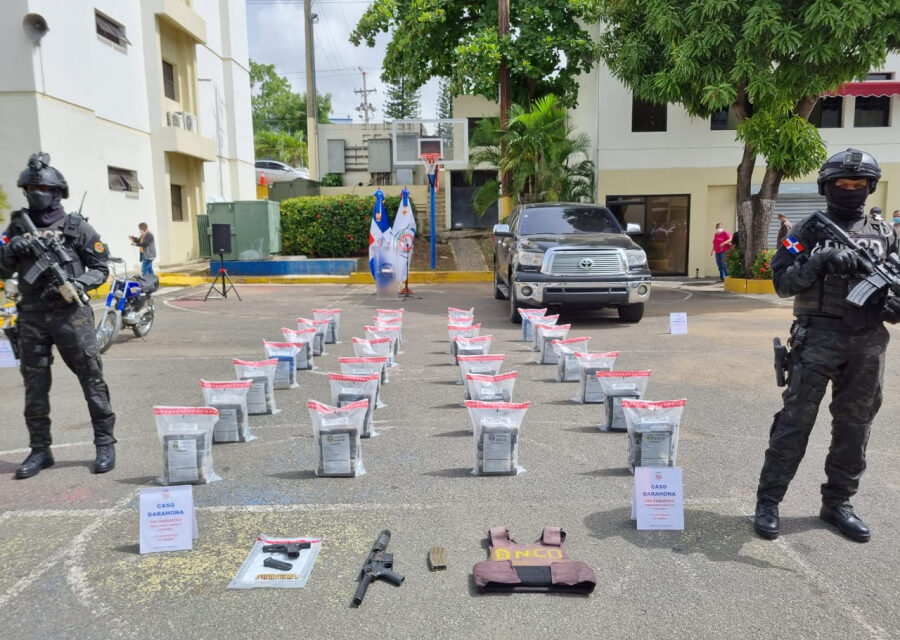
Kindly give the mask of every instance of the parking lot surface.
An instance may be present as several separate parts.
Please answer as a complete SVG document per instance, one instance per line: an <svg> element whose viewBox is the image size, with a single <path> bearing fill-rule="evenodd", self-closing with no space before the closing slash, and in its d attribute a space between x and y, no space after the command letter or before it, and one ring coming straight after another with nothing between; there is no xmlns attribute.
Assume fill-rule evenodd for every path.
<svg viewBox="0 0 900 640"><path fill-rule="evenodd" d="M52 395L55 466L26 481L14 481L13 470L28 453L21 380L16 369L0 369L4 408L0 434L0 628L5 638L393 638L851 638L900 638L900 609L896 605L900 556L898 394L897 341L889 347L884 404L874 426L857 509L874 531L870 544L851 543L816 518L831 421L824 402L806 457L782 507L783 535L773 543L754 536L749 518L772 415L780 408L772 363L771 338L786 337L792 312L783 301L726 294L717 285L671 281L657 284L643 321L634 325L619 323L614 311L565 314L560 321L573 323L568 337L591 336L591 351L619 350L616 369L652 369L647 399L686 399L677 464L685 470L685 531L638 532L630 518L632 478L626 467L626 435L599 431L604 407L572 403L577 384L555 382L555 367L538 365L488 284L416 286L414 297L398 302L377 301L371 286L238 285L242 299L201 301L207 287L161 292L156 324L145 341L123 334L102 358L117 420L118 467L103 476L88 473L94 452L86 407L75 378L57 358ZM300 388L275 392L281 414L251 417L252 442L214 446L214 468L224 480L193 488L200 536L192 551L139 555L137 494L162 474L162 455L152 412L153 405L202 405L199 379L233 380L232 358L263 359L263 339L274 340L314 308L342 308L339 344L329 345L312 372L298 372ZM404 307L403 342L374 421L378 436L362 442L365 475L353 479L315 478L316 455L306 400L331 401L327 373L339 370L337 357L352 355L351 336L362 336L377 307ZM506 353L503 371L519 371L514 399L532 403L523 422L518 455L525 472L509 477L473 477L473 444L457 368L451 363L446 326L446 307L473 307L482 333L494 335L492 353ZM570 556L594 568L598 585L590 597L536 594L480 595L473 585L472 566L486 557L486 532L502 524L522 544L536 540L545 525L564 528ZM226 589L259 534L324 537L322 550L304 589L235 591ZM396 569L407 577L402 587L374 582L359 610L350 606L359 569L378 533L389 528ZM425 557L431 546L447 547L449 569L430 573ZM688 335L668 334L669 312L688 312Z"/></svg>

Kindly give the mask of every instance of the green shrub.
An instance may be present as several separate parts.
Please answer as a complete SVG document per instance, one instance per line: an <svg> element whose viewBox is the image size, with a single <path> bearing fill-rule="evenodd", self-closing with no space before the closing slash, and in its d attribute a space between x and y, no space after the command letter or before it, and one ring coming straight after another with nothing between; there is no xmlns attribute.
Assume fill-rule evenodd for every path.
<svg viewBox="0 0 900 640"><path fill-rule="evenodd" d="M368 234L375 202L374 196L339 195L290 198L281 202L282 255L305 255L309 257L350 257L365 254L368 248ZM400 196L385 197L385 206L392 224L400 204ZM415 206L410 198L410 204L418 225Z"/></svg>
<svg viewBox="0 0 900 640"><path fill-rule="evenodd" d="M329 187L338 187L343 185L342 178L340 174L336 173L329 173L324 175L320 181L320 186Z"/></svg>
<svg viewBox="0 0 900 640"><path fill-rule="evenodd" d="M772 279L773 275L771 270L770 263L775 253L775 249L767 249L760 252L756 257L751 267L751 279Z"/></svg>
<svg viewBox="0 0 900 640"><path fill-rule="evenodd" d="M741 249L738 247L734 246L728 250L725 257L727 276L734 278L745 278L745 273L743 263L743 257Z"/></svg>

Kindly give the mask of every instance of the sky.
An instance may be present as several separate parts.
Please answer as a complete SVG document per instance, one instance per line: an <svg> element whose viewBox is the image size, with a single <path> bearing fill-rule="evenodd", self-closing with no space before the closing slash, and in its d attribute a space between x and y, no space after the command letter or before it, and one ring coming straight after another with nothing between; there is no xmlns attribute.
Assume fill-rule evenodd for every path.
<svg viewBox="0 0 900 640"><path fill-rule="evenodd" d="M352 118L354 122L363 122L362 112L356 109L362 102L362 95L353 92L363 88L363 71L366 71L366 87L376 91L368 94L369 103L375 107L374 114L370 115L370 122L383 122L385 118L382 108L387 86L380 79L385 50L390 38L386 33L377 39L375 48L355 47L349 42L349 35L372 0L312 0L312 11L319 16L314 26L314 34L317 93L322 94L330 93L332 97L332 118ZM306 71L304 32L304 0L246 0L250 58L257 63L274 64L278 74L287 78L297 93L306 93ZM433 79L421 89L420 118L429 119L437 117L438 79Z"/></svg>

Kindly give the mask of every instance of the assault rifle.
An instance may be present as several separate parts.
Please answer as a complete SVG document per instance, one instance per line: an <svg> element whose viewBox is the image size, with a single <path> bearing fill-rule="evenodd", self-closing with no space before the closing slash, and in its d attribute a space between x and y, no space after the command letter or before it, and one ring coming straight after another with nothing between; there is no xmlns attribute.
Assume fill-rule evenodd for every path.
<svg viewBox="0 0 900 640"><path fill-rule="evenodd" d="M882 262L877 254L871 248L861 246L850 237L847 233L821 212L816 212L812 217L811 221L822 231L827 238L854 251L859 264L860 270L866 275L847 295L846 300L857 307L862 307L870 297L877 292L887 288L895 295L900 295L900 257L895 253L890 253L887 257L886 261Z"/></svg>
<svg viewBox="0 0 900 640"><path fill-rule="evenodd" d="M45 238L40 235L33 222L27 214L23 214L20 218L27 230L30 237L32 247L36 248L37 258L33 266L24 274L23 279L29 284L33 284L43 273L48 273L52 285L66 302L81 306L90 301L90 297L81 289L74 284L74 279L67 274L63 267L73 261L71 257L54 234Z"/></svg>
<svg viewBox="0 0 900 640"><path fill-rule="evenodd" d="M386 548L390 540L391 532L384 529L379 535L360 572L360 584L353 598L353 604L359 606L365 596L368 586L372 580L383 579L397 586L401 585L406 577L393 571L393 554L385 553Z"/></svg>

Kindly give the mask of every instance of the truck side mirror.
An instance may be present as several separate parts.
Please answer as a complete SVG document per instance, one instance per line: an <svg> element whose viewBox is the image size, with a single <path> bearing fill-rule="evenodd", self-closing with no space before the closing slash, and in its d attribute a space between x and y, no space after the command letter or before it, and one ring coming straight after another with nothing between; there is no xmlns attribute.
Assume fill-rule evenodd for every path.
<svg viewBox="0 0 900 640"><path fill-rule="evenodd" d="M627 223L626 228L626 235L637 235L641 234L641 228L639 224L635 223Z"/></svg>
<svg viewBox="0 0 900 640"><path fill-rule="evenodd" d="M493 235L499 237L512 237L512 233L508 224L496 224L493 228Z"/></svg>

